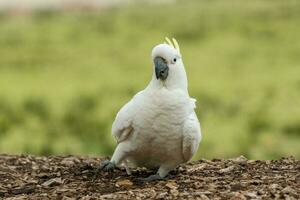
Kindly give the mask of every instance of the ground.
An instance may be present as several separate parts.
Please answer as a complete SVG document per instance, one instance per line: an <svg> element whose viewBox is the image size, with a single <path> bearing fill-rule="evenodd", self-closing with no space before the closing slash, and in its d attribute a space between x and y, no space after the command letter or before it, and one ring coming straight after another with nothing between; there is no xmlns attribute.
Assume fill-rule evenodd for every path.
<svg viewBox="0 0 300 200"><path fill-rule="evenodd" d="M292 157L285 158L271 161L249 160L242 156L233 159L223 160L225 159L200 160L181 165L172 172L167 180L147 183L141 183L137 181L137 177L145 177L154 172L139 168L134 170L132 175L128 176L124 169L117 170L112 174L105 172L101 172L96 175L97 168L101 160L106 158L98 158L71 156L60 156L40 157L28 155L15 156L13 155L0 155L0 198L9 199L48 199L86 199L172 199L176 198L185 199L267 199L273 198L294 199L300 199L300 161Z"/></svg>

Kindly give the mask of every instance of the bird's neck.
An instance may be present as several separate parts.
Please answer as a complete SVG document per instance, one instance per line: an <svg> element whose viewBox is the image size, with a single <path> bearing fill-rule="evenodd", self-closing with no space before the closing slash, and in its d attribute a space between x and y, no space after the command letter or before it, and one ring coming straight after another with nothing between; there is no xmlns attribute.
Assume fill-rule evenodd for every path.
<svg viewBox="0 0 300 200"><path fill-rule="evenodd" d="M160 89L165 88L169 90L175 90L179 89L183 91L188 95L188 87L187 78L185 73L177 76L170 76L164 81L161 80L156 78L155 73L154 73L150 82L147 88L152 89Z"/></svg>

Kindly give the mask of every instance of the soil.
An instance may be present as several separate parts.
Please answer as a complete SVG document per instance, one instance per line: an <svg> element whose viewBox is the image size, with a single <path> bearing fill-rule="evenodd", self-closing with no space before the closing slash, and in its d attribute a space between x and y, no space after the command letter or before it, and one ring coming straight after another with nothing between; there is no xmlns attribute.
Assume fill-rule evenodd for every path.
<svg viewBox="0 0 300 200"><path fill-rule="evenodd" d="M96 158L72 156L61 156L39 157L28 155L2 155L0 157L0 199L300 199L300 161L292 157L269 161L249 160L242 156L237 158L225 160L221 159L204 160L194 161L180 166L170 173L170 177L166 180L147 183L141 183L136 179L139 177L146 177L156 172L147 170L142 168L134 169L131 176L127 175L125 169L119 169L112 173L104 172L96 173L100 162L106 158Z"/></svg>

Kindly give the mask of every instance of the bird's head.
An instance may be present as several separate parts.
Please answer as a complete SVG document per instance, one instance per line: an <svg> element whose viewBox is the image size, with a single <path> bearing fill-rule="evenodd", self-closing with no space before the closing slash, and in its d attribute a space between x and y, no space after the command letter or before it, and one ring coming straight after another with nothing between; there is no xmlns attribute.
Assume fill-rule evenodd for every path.
<svg viewBox="0 0 300 200"><path fill-rule="evenodd" d="M181 88L186 89L187 87L187 81L186 74L182 59L178 43L173 37L173 44L169 38L166 38L167 43L157 45L153 48L152 53L152 60L154 64L154 70L153 77L152 81L159 85L164 86L169 89Z"/></svg>

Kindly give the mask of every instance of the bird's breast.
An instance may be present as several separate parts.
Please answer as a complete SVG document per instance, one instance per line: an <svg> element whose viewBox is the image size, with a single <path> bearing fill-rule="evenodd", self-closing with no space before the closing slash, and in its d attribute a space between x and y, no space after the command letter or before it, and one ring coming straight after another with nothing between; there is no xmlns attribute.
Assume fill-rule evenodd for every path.
<svg viewBox="0 0 300 200"><path fill-rule="evenodd" d="M139 102L141 102L135 116L135 126L141 131L150 131L153 133L166 135L166 133L171 134L177 133L180 130L183 123L186 118L193 110L193 106L191 105L189 96L180 90L170 91L166 89L160 89L162 90L153 91L149 92L142 96Z"/></svg>
<svg viewBox="0 0 300 200"><path fill-rule="evenodd" d="M132 159L136 163L141 166L156 166L161 163L175 161L179 163L183 161L181 148L182 146L182 129L184 121L193 110L189 96L180 90L176 91L161 90L157 91L152 91L142 94L137 100L137 107L133 122L134 135L131 138L132 144L135 148Z"/></svg>

